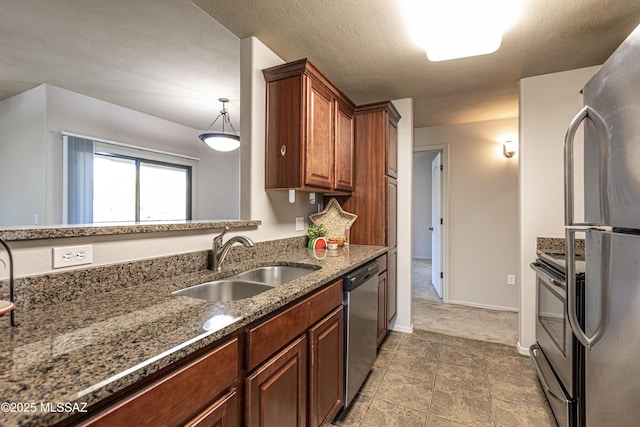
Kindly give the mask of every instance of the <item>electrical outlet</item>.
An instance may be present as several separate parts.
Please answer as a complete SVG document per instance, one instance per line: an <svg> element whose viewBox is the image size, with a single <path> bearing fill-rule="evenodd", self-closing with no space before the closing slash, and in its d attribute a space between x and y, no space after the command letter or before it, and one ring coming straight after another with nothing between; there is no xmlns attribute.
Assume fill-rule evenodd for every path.
<svg viewBox="0 0 640 427"><path fill-rule="evenodd" d="M507 277L507 284L510 285L515 285L516 283L516 276L514 275L509 274Z"/></svg>
<svg viewBox="0 0 640 427"><path fill-rule="evenodd" d="M298 231L304 231L304 217L296 217L296 226L295 230Z"/></svg>
<svg viewBox="0 0 640 427"><path fill-rule="evenodd" d="M52 251L53 255L53 269L88 264L92 264L92 245L82 245L80 246L54 247Z"/></svg>

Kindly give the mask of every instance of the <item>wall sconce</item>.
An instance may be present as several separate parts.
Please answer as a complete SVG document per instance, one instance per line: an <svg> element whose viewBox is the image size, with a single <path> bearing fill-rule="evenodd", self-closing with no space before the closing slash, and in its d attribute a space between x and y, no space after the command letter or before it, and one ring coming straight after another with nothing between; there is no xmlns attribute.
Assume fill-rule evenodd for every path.
<svg viewBox="0 0 640 427"><path fill-rule="evenodd" d="M512 158L515 154L517 149L516 145L512 140L508 140L503 143L503 155L507 158Z"/></svg>

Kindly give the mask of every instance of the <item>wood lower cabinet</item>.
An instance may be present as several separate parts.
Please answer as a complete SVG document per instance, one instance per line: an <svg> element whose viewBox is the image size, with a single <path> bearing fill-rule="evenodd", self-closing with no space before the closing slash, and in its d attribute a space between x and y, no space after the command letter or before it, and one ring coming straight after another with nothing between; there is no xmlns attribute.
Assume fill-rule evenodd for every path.
<svg viewBox="0 0 640 427"><path fill-rule="evenodd" d="M302 335L278 354L267 361L245 380L246 398L245 425L252 427L267 427L302 426L306 425L307 409L307 336Z"/></svg>
<svg viewBox="0 0 640 427"><path fill-rule="evenodd" d="M387 307L388 291L388 260L388 254L377 257L376 260L379 266L378 277L378 302L377 325L377 345L379 346L385 337L388 329Z"/></svg>
<svg viewBox="0 0 640 427"><path fill-rule="evenodd" d="M309 389L309 425L314 427L329 424L342 406L344 377L344 361L342 355L344 351L344 311L342 305L331 314L309 330L310 357L309 376L310 380Z"/></svg>
<svg viewBox="0 0 640 427"><path fill-rule="evenodd" d="M387 316L387 272L385 271L380 273L378 277L379 278L378 285L378 304L377 327L377 345L379 346L383 340L387 332L387 323L388 325Z"/></svg>
<svg viewBox="0 0 640 427"><path fill-rule="evenodd" d="M245 421L247 426L322 426L330 423L342 405L344 373L344 315L342 305L342 280L336 280L332 284L264 321L247 328L247 364L250 372L245 383Z"/></svg>
<svg viewBox="0 0 640 427"><path fill-rule="evenodd" d="M187 427L227 427L238 426L238 400L237 391L234 389L213 404L190 422L185 425Z"/></svg>
<svg viewBox="0 0 640 427"><path fill-rule="evenodd" d="M342 406L344 377L344 313L342 305L343 291L342 279L338 279L328 285L233 334L223 342L173 365L151 378L133 386L112 402L104 402L91 408L90 416L79 415L65 420L61 425L100 426L109 427L123 425L147 426L236 427L241 425L266 427L275 426L323 426L329 424Z"/></svg>
<svg viewBox="0 0 640 427"><path fill-rule="evenodd" d="M391 249L390 247L388 254L387 286L387 304L386 313L388 326L390 327L397 315L397 248Z"/></svg>
<svg viewBox="0 0 640 427"><path fill-rule="evenodd" d="M92 417L74 425L91 426L103 426L107 427L124 425L149 426L215 425L226 426L238 426L238 402L235 389L239 374L239 342L237 338L219 346L192 361L174 368L168 373L101 411ZM212 420L213 424L201 424L204 419Z"/></svg>

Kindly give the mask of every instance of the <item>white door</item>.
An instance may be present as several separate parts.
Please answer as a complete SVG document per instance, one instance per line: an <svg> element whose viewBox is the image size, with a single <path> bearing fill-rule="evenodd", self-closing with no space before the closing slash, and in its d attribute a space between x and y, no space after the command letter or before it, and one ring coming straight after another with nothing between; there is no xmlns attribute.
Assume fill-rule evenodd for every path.
<svg viewBox="0 0 640 427"><path fill-rule="evenodd" d="M441 179L441 154L438 153L432 162L432 283L439 297L442 298L441 267Z"/></svg>

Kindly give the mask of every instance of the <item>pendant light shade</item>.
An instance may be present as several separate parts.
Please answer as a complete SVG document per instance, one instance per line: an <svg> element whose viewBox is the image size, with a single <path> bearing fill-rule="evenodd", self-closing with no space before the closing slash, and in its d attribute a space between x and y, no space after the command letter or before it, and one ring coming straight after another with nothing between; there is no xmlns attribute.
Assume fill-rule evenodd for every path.
<svg viewBox="0 0 640 427"><path fill-rule="evenodd" d="M222 104L222 109L219 114L206 131L199 135L199 138L208 146L216 151L227 152L235 150L240 147L240 138L236 133L230 121L228 112L225 107L225 103L230 101L226 98L219 98L219 100ZM222 116L222 132L216 132L210 131L213 126ZM233 133L227 132L225 130L227 126L231 129Z"/></svg>

